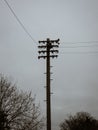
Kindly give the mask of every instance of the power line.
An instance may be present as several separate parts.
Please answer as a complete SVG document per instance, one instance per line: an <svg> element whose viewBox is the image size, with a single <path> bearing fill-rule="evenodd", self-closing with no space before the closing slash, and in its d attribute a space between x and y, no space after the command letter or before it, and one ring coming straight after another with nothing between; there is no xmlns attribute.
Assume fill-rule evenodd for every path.
<svg viewBox="0 0 98 130"><path fill-rule="evenodd" d="M16 19L20 25L26 33L31 39L33 42L38 43L36 41L28 31L24 25L16 14L15 12L10 5L7 0L4 0L6 4L12 13L13 15ZM82 42L63 42L61 43L68 44L73 44L86 43L92 43L90 44L94 43L98 43L98 41L84 41Z"/></svg>
<svg viewBox="0 0 98 130"><path fill-rule="evenodd" d="M62 46L59 48L79 48L92 47L98 47L98 45L94 45L88 46L89 45L85 46Z"/></svg>
<svg viewBox="0 0 98 130"><path fill-rule="evenodd" d="M70 45L61 46L60 49L61 47L60 54L98 54L98 44L88 45L79 45L81 46L77 45L79 46L75 45L70 44ZM94 51L93 49L91 52L91 48L90 51L86 50L85 51L81 50L83 51L79 51L80 47L81 48L85 49L83 48L87 48L88 49L90 46L90 48L92 47L97 50ZM75 51L69 51L69 49L72 49L70 50L75 49ZM64 49L62 50L67 49L67 51L66 52L61 50ZM79 50L77 52L76 48L77 49ZM92 42L88 42L86 43L90 43ZM96 42L97 42L97 41L96 40ZM95 47L97 48L94 48Z"/></svg>
<svg viewBox="0 0 98 130"><path fill-rule="evenodd" d="M91 51L85 52L81 52L77 51L79 52L61 52L59 53L64 55L65 54L98 54L98 51Z"/></svg>
<svg viewBox="0 0 98 130"><path fill-rule="evenodd" d="M80 40L80 42L78 41L76 42L62 42L62 44L77 44L86 43L91 44L98 43L98 41L85 41L81 42Z"/></svg>
<svg viewBox="0 0 98 130"><path fill-rule="evenodd" d="M15 18L23 29L30 38L32 41L36 43L36 41L34 39L28 31L24 25L20 20L16 14L11 7L7 1L8 0L4 0L6 4L12 13Z"/></svg>

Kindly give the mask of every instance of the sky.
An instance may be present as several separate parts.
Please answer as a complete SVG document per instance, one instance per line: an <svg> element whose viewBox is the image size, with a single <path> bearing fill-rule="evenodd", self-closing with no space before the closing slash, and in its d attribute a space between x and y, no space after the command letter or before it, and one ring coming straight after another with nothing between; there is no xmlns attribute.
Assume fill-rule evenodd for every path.
<svg viewBox="0 0 98 130"><path fill-rule="evenodd" d="M36 95L36 102L40 104L41 111L45 117L46 104L44 101L46 97L46 91L44 87L46 82L45 80L46 64L45 60L43 59L38 60L38 40L45 40L49 37L51 40L60 39L59 56L57 59L51 59L51 65L53 66L51 69L53 81L51 83L51 91L54 93L51 96L52 125L52 129L57 130L59 129L59 124L66 118L68 114L73 114L80 111L85 111L90 113L98 119L98 83L98 29L98 0L7 0L10 6L13 10L15 15L14 16L4 0L0 0L0 72L6 76L8 76L10 80L16 83L18 88L27 91L32 91L32 95ZM25 27L28 33L22 28ZM14 17L16 15L19 21ZM23 26L21 26L19 22L20 21Z"/></svg>

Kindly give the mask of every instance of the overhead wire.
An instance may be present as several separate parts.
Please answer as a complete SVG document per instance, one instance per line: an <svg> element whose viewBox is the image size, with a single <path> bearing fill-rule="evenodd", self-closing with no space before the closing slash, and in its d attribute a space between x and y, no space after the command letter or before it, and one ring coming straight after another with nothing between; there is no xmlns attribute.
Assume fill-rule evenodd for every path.
<svg viewBox="0 0 98 130"><path fill-rule="evenodd" d="M80 48L83 47L81 48L90 47L98 47L98 45L93 45L91 46L62 46L59 48Z"/></svg>
<svg viewBox="0 0 98 130"><path fill-rule="evenodd" d="M81 41L83 42L79 41L81 42L78 41L76 42L62 42L62 44L70 44L68 45L73 44L77 44L86 43L91 44L98 43L98 41Z"/></svg>
<svg viewBox="0 0 98 130"><path fill-rule="evenodd" d="M33 42L38 43L36 41L28 31L24 25L16 14L15 12L10 5L7 0L4 0L4 1L12 13L15 18L18 22L25 32L30 38Z"/></svg>
<svg viewBox="0 0 98 130"><path fill-rule="evenodd" d="M16 14L15 12L10 5L7 0L4 0L4 1L12 13L15 18L18 22L25 32L30 38L33 42L38 43L36 41L28 31L24 25ZM93 44L98 43L98 41L81 41L83 42L79 41L81 42L62 42L63 44L61 45L65 45L68 44L66 45L78 44L85 43L91 44L95 43ZM60 48L73 48L86 47L97 47L98 45L89 46L85 45L87 46L60 46Z"/></svg>
<svg viewBox="0 0 98 130"><path fill-rule="evenodd" d="M61 42L60 50L60 54L98 54L98 50L97 52L98 48L98 43L97 45L98 41L87 41L85 42L63 42L66 44L62 44ZM88 50L82 50L86 48L89 49L90 47L90 51ZM91 48L97 49L94 51L93 49L91 52ZM80 48L83 48L81 51ZM73 52L72 49L75 49ZM65 50L66 48L66 51L64 51ZM62 50L63 48L63 51Z"/></svg>
<svg viewBox="0 0 98 130"><path fill-rule="evenodd" d="M98 54L98 51L89 51L85 52L87 51L84 52L80 51L82 52L77 51L79 52L61 52L59 53L63 55L66 54Z"/></svg>

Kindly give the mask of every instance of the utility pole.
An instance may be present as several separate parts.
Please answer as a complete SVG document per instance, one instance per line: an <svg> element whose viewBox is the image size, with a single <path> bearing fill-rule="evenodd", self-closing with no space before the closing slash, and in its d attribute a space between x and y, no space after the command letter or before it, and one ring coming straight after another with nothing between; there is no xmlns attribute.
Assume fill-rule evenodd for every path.
<svg viewBox="0 0 98 130"><path fill-rule="evenodd" d="M59 39L55 40L51 40L48 38L47 37L46 41L39 41L39 44L42 44L37 47L41 49L42 50L38 51L39 53L38 59L42 58L46 59L46 100L47 104L46 102L46 108L47 122L47 130L51 130L51 94L50 79L51 81L50 76L50 58L55 58L56 57L57 59L58 55L54 53L58 53L58 50L53 48L58 48L59 46Z"/></svg>

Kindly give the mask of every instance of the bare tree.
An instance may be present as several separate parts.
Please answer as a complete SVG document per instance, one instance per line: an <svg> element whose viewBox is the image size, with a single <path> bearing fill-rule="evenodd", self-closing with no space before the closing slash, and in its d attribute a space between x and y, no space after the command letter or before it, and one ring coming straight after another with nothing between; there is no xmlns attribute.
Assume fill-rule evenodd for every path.
<svg viewBox="0 0 98 130"><path fill-rule="evenodd" d="M18 90L15 84L14 86L10 81L9 83L8 79L1 75L0 80L0 130L32 130L36 130L41 127L43 123L42 118L40 118L40 116L39 105L36 106L35 103L35 98L32 98L31 93L31 91L29 94L25 92L21 91Z"/></svg>
<svg viewBox="0 0 98 130"><path fill-rule="evenodd" d="M78 112L78 114L77 112L75 116L70 115L69 117L68 115L68 118L64 120L65 121L60 124L60 129L63 130L98 130L98 120L97 120L88 113L86 112Z"/></svg>

